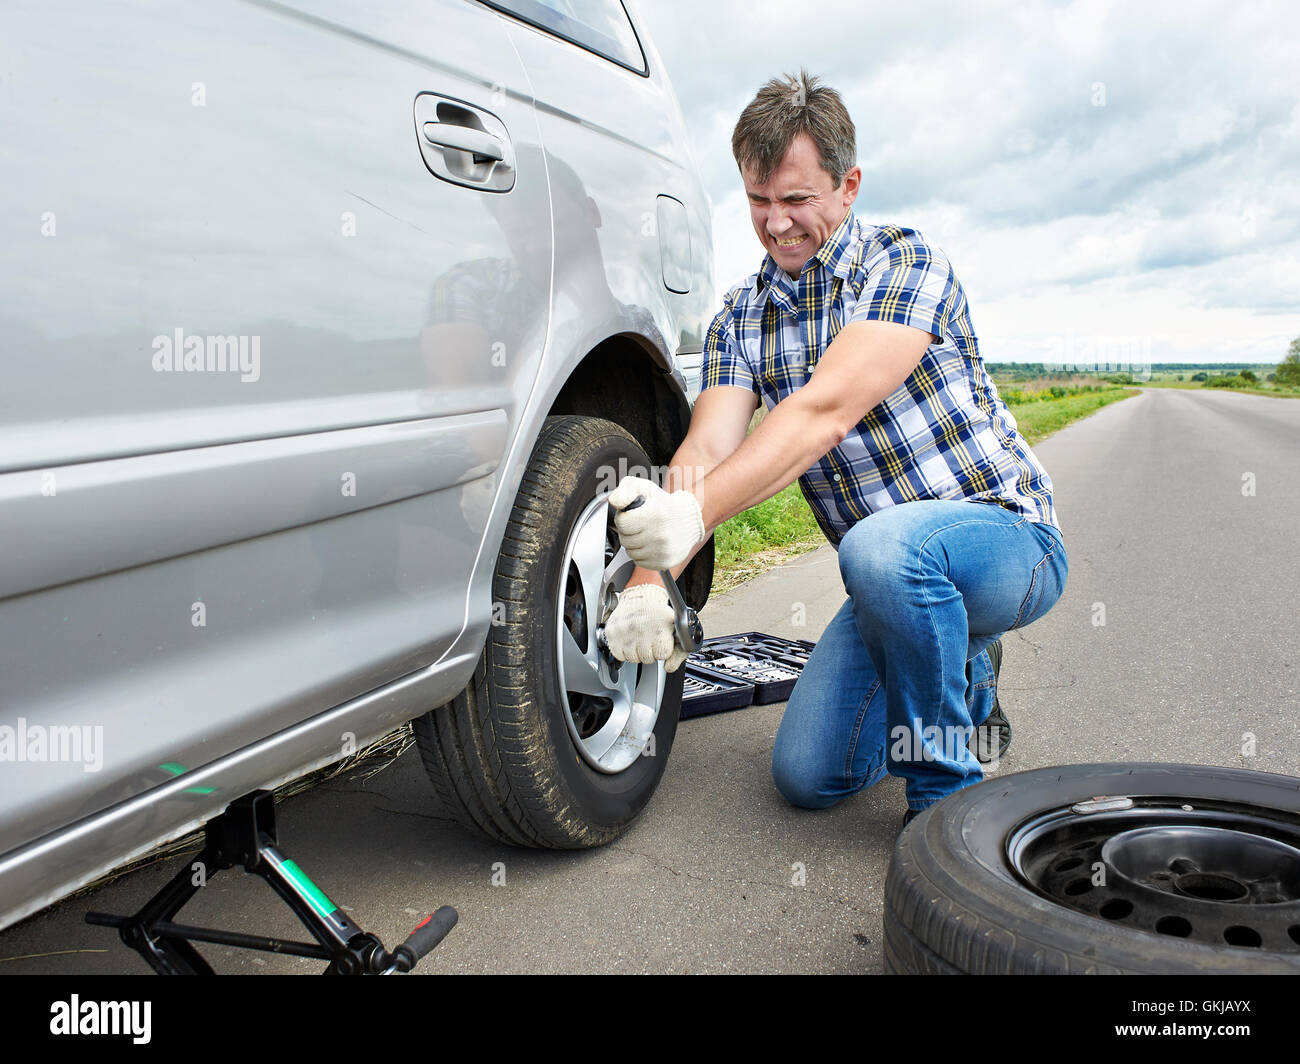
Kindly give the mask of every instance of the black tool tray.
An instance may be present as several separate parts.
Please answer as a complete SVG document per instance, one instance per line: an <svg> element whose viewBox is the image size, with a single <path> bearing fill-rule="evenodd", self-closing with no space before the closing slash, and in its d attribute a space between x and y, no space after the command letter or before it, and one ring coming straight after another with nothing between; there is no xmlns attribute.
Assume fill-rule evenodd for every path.
<svg viewBox="0 0 1300 1064"><path fill-rule="evenodd" d="M722 681L751 685L753 689L752 700L753 704L766 704L785 700L792 690L814 644L807 641L797 641L755 632L749 632L731 636L706 639L699 650L691 654L687 662L688 680L693 678L696 683L695 689L703 692L702 683L718 684ZM719 711L700 707L689 715ZM722 708L737 708L746 702ZM683 717L687 716L684 698Z"/></svg>
<svg viewBox="0 0 1300 1064"><path fill-rule="evenodd" d="M734 679L706 670L697 669L689 662L685 665L686 673L680 717L684 719L743 708L753 703L755 687L750 683Z"/></svg>

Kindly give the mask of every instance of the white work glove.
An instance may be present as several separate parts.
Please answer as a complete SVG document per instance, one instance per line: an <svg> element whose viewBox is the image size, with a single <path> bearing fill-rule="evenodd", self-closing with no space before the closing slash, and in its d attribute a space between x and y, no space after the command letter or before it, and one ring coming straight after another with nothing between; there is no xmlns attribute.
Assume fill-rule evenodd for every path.
<svg viewBox="0 0 1300 1064"><path fill-rule="evenodd" d="M668 673L676 671L689 655L677 644L674 621L674 613L666 590L657 583L638 584L619 594L617 603L605 623L606 644L612 656L622 661L647 664L664 659Z"/></svg>
<svg viewBox="0 0 1300 1064"><path fill-rule="evenodd" d="M607 499L615 510L615 524L622 545L635 564L650 570L668 570L685 561L693 549L706 536L700 503L694 494L684 489L668 494L651 481L640 477L625 477ZM645 497L646 503L628 512L624 509L639 495Z"/></svg>

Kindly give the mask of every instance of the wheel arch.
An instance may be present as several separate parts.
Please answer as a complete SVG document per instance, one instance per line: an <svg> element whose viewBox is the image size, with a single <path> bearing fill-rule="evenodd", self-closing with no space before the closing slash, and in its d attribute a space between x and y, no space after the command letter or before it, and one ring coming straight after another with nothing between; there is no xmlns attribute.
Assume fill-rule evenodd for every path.
<svg viewBox="0 0 1300 1064"><path fill-rule="evenodd" d="M603 418L620 425L635 437L655 465L667 465L685 437L692 411L680 375L662 364L659 352L636 335L617 334L599 343L575 366L555 396L546 415L576 414ZM701 609L707 600L713 576L714 548L712 537L678 580L685 598L695 609Z"/></svg>

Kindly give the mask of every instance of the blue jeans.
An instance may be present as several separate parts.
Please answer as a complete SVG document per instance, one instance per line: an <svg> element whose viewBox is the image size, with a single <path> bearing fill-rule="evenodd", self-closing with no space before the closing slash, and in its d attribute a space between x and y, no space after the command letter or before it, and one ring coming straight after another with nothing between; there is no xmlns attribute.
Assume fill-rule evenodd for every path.
<svg viewBox="0 0 1300 1064"><path fill-rule="evenodd" d="M849 598L826 628L791 694L776 737L771 773L779 790L793 805L823 809L891 774L905 778L908 808L921 809L983 778L982 768L965 743L994 708L994 675L986 648L1006 632L1032 623L1055 605L1065 586L1069 566L1059 531L994 504L965 501L919 501L892 506L857 522L839 546L839 566Z"/></svg>

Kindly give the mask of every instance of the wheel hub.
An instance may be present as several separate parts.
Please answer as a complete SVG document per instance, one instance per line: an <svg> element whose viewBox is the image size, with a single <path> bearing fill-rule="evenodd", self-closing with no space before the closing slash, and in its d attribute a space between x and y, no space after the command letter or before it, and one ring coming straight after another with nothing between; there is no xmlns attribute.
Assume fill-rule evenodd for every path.
<svg viewBox="0 0 1300 1064"><path fill-rule="evenodd" d="M1201 825L1174 826L1166 825L1126 831L1109 839L1102 847L1101 857L1106 866L1133 883L1168 894L1211 901L1265 904L1300 901L1300 849L1279 841L1239 830Z"/></svg>

